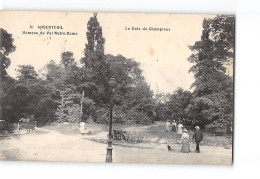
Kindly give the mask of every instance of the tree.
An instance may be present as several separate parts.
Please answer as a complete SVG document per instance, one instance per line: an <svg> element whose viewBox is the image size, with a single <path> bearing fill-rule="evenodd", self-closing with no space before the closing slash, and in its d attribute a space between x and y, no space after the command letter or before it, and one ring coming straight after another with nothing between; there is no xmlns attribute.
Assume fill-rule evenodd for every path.
<svg viewBox="0 0 260 179"><path fill-rule="evenodd" d="M0 114L1 118L7 121L10 121L13 117L12 109L13 109L12 105L14 100L12 97L12 93L9 92L12 91L13 85L14 87L15 80L7 74L6 69L10 66L11 62L11 61L8 57L9 54L15 51L15 47L13 43L14 41L12 37L12 34L10 34L5 30L1 28L0 29Z"/></svg>
<svg viewBox="0 0 260 179"><path fill-rule="evenodd" d="M83 104L83 112L85 115L86 119L91 118L95 121L96 119L96 109L95 104L92 99L90 99L87 97L85 97L82 102Z"/></svg>
<svg viewBox="0 0 260 179"><path fill-rule="evenodd" d="M201 40L196 42L190 48L194 53L187 59L194 64L188 71L194 73L195 81L191 87L194 87L193 98L187 109L191 115L200 120L204 123L208 123L221 118L226 118L232 116L233 96L233 79L229 76L225 74L226 70L225 65L232 63L234 59L234 16L218 16L212 19L204 19Z"/></svg>
<svg viewBox="0 0 260 179"><path fill-rule="evenodd" d="M62 101L58 107L56 112L55 113L58 122L71 122L73 123L80 122L81 118L80 103L80 98L81 98L80 94L75 93L73 87L69 87L69 85L66 90L61 92L62 99L61 99Z"/></svg>
<svg viewBox="0 0 260 179"><path fill-rule="evenodd" d="M142 75L142 71L140 68L140 64L133 59L128 59L121 55L114 56L110 55L106 55L106 59L108 72L108 76L113 76L116 80L116 86L114 98L114 103L117 107L116 109L123 112L127 116L121 116L121 122L125 122L127 120L134 119L133 115L135 115L136 122L141 122L148 123L150 119L148 118L153 116L153 110L154 104L153 93Z"/></svg>
<svg viewBox="0 0 260 179"><path fill-rule="evenodd" d="M124 57L121 55L114 56L110 55L106 55L105 57L107 65L107 71L108 79L113 76L116 80L116 93L114 98L115 104L120 105L129 98L133 96L129 97L128 94L133 94L130 92L133 92L138 87L146 85L144 81L144 77L142 76L142 72L140 68L140 63L137 62L133 59L128 59ZM142 89L145 90L148 88L147 86Z"/></svg>
<svg viewBox="0 0 260 179"><path fill-rule="evenodd" d="M60 101L57 108L56 115L57 119L61 122L66 121L71 122L75 122L79 120L80 101L79 101L82 91L84 91L85 97L83 100L83 112L85 117L91 117L95 121L104 122L108 113L109 99L109 86L108 82L111 77L116 78L116 87L114 95L114 105L116 122L124 122L128 119L130 119L137 122L148 121L150 116L152 117L154 100L152 91L145 81L140 68L140 64L133 59L128 59L121 55L114 56L104 54L104 46L105 40L102 35L102 28L99 23L96 14L87 22L87 43L84 50L84 56L81 60L83 67L78 67L75 62L73 57L73 53L68 51L61 54L61 64L57 64L53 61L50 61L45 67L45 77L48 89L52 89L60 94ZM48 102L47 98L44 102Z"/></svg>
<svg viewBox="0 0 260 179"><path fill-rule="evenodd" d="M170 116L169 112L169 108L168 103L170 99L171 94L169 93L158 93L158 91L157 90L157 94L154 95L154 120L164 120L169 119Z"/></svg>
<svg viewBox="0 0 260 179"><path fill-rule="evenodd" d="M0 82L0 115L2 120L11 121L14 117L13 109L13 105L15 101L15 99L12 92L14 87L15 81L16 80L8 76L6 76L5 79Z"/></svg>
<svg viewBox="0 0 260 179"><path fill-rule="evenodd" d="M75 60L73 56L73 53L69 51L65 52L64 51L61 55L61 64L66 68L69 66L75 65Z"/></svg>
<svg viewBox="0 0 260 179"><path fill-rule="evenodd" d="M226 63L232 63L234 59L235 47L235 20L234 16L222 15L218 15L218 16L212 19L208 19L207 23L205 22L204 30L203 37L206 41L207 37L207 36L211 36L211 38L214 42L215 50L215 57L219 59L224 59L223 61Z"/></svg>
<svg viewBox="0 0 260 179"><path fill-rule="evenodd" d="M38 75L35 70L33 66L29 65L19 65L19 67L18 65L19 69L17 69L18 75L18 80L32 80L37 79Z"/></svg>
<svg viewBox="0 0 260 179"><path fill-rule="evenodd" d="M32 115L34 112L34 108L38 102L40 95L41 94L45 93L43 87L38 84L37 75L38 77L38 75L34 69L34 67L30 65L19 65L17 70L18 74L17 80L14 87L12 92L14 96L13 96L16 100L14 104L13 103L15 113L18 118L22 115L24 114L28 114Z"/></svg>
<svg viewBox="0 0 260 179"><path fill-rule="evenodd" d="M85 56L81 59L81 63L83 64L85 68L84 72L86 73L83 75L88 77L86 85L89 85L89 83L96 86L94 86L98 91L95 99L93 99L97 104L108 103L109 100L107 96L108 96L109 89L108 82L109 77L107 73L107 65L105 60L104 51L104 46L105 40L102 35L102 28L99 23L97 19L97 15L98 14L94 13L94 16L90 18L90 19L87 24L87 34L86 32L87 40L87 44L85 45L84 54ZM89 86L85 87L89 89Z"/></svg>
<svg viewBox="0 0 260 179"><path fill-rule="evenodd" d="M174 118L179 119L185 118L189 118L188 114L186 113L186 109L190 103L192 96L191 92L185 90L181 88L178 88L170 97L170 98L167 104L170 115L174 116Z"/></svg>
<svg viewBox="0 0 260 179"><path fill-rule="evenodd" d="M7 74L6 69L10 66L11 62L9 58L8 57L9 53L10 53L14 52L16 48L13 44L13 41L12 34L10 34L5 30L1 28L0 29L0 81L2 81Z"/></svg>
<svg viewBox="0 0 260 179"><path fill-rule="evenodd" d="M49 81L37 78L38 76L33 66L29 65L20 65L18 71L17 69L18 75L17 81L16 79L14 86L10 92L12 95L12 99L16 99L12 103L14 117L14 121L17 121L20 117L24 117L27 115L34 115L36 120L40 123L46 123L54 118L54 113L57 107L57 103L59 96L57 92L53 86L49 82Z"/></svg>
<svg viewBox="0 0 260 179"><path fill-rule="evenodd" d="M130 122L144 122L144 120L149 121L149 116L153 116L153 105L154 103L153 98L153 94L149 87L145 81L140 68L140 64L133 59L128 59L121 55L114 56L112 55L105 55L105 59L107 67L107 80L112 76L115 78L116 82L115 90L113 99L115 115L114 116L117 122L123 123L127 121ZM89 90L85 91L86 96L93 99L93 97L97 96L107 95L103 87L102 91L97 89L95 95L93 96L93 92L90 96ZM107 112L99 108L97 108L99 116L106 116ZM104 100L102 104L101 102L98 106L102 108L106 107L108 105ZM106 122L106 117L104 117L104 120L99 118L96 120L99 122Z"/></svg>
<svg viewBox="0 0 260 179"><path fill-rule="evenodd" d="M80 94L77 88L79 86L81 78L81 68L77 67L73 57L73 52L64 52L61 56L61 64L56 64L52 59L44 68L46 72L45 77L48 84L48 88L52 90L52 96L44 101L42 102L50 103L53 107L54 111L50 111L50 115L51 113L53 118L55 114L55 117L58 122L78 122L81 116L80 109Z"/></svg>

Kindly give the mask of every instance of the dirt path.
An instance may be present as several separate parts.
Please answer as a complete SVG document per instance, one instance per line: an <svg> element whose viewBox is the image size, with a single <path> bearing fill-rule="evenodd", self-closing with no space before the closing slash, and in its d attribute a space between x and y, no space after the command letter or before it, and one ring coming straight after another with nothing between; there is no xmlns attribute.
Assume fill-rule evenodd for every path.
<svg viewBox="0 0 260 179"><path fill-rule="evenodd" d="M74 162L104 162L106 157L106 144L91 141L80 135L74 135L68 136L52 130L38 129L36 133L25 134L15 137L1 138L0 143L0 159L5 160L14 160L37 161L56 161L63 162L67 161ZM113 161L116 163L165 163L188 164L192 164L196 163L203 164L231 164L231 150L218 147L201 146L202 153L199 154L195 153L184 154L179 152L180 145L174 146L175 152L168 152L166 149L166 144L153 143L151 144L133 144L130 146L113 146ZM196 146L191 145L191 149Z"/></svg>

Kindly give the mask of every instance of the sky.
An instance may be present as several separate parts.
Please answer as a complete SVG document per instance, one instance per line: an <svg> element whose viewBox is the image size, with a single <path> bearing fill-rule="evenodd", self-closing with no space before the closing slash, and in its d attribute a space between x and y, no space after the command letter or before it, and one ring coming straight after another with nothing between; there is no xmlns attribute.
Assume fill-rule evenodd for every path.
<svg viewBox="0 0 260 179"><path fill-rule="evenodd" d="M187 72L192 65L187 59L193 52L187 47L193 44L200 39L202 31L202 22L204 18L216 17L213 15L177 14L127 13L98 13L97 17L103 31L103 36L105 39L105 53L115 55L121 54L127 58L132 58L140 62L144 77L154 92L172 93L179 87L189 90L191 85L194 81L193 74ZM87 22L94 13L66 12L26 12L18 11L14 12L8 11L2 11L0 14L0 28L4 28L7 32L12 34L16 48L15 52L10 54L11 64L6 72L11 76L16 78L18 65L24 65L31 64L39 72L51 59L58 63L60 62L60 54L65 51L70 51L74 53L75 61L79 61L84 55L83 51L87 42L86 34L87 28ZM47 30L41 30L37 27L42 25L55 26L63 26L62 30L52 29L48 32L56 31L69 32L77 33L77 35L47 35ZM149 31L149 27L156 28L163 28L170 29L170 31ZM30 32L45 32L45 34L32 35L30 34L23 34L23 31ZM132 30L132 28L140 29L142 30ZM147 31L142 29L147 27ZM124 30L127 28L131 30Z"/></svg>

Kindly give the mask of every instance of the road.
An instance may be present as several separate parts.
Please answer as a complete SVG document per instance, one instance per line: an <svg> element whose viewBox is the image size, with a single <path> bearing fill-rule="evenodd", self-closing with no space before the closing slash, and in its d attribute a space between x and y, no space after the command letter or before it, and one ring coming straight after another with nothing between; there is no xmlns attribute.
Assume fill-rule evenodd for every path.
<svg viewBox="0 0 260 179"><path fill-rule="evenodd" d="M16 136L5 138L1 138L0 143L0 160L7 160L42 161L74 162L105 162L106 156L106 144L92 141L87 138L80 135L72 135L70 136L59 133L55 131L43 129L38 129L37 132L28 134L23 134ZM165 144L161 144L152 144L140 145L130 144L127 146L113 146L113 163L147 163L156 164L160 163L171 164L208 164L219 165L221 164L230 165L232 160L232 150L219 147L201 146L201 153L181 153L178 151L172 152L168 152ZM192 150L195 146L191 146ZM175 147L180 147L180 145Z"/></svg>

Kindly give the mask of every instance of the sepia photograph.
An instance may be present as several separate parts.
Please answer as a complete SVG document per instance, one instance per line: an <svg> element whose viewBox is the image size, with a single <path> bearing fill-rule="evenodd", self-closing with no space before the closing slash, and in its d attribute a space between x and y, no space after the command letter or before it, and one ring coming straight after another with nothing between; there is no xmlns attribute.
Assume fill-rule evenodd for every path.
<svg viewBox="0 0 260 179"><path fill-rule="evenodd" d="M76 12L18 11L0 11L0 151L0 160L5 161L73 162L94 163L174 164L217 165L233 165L234 112L235 14L184 14L162 13L122 13Z"/></svg>

